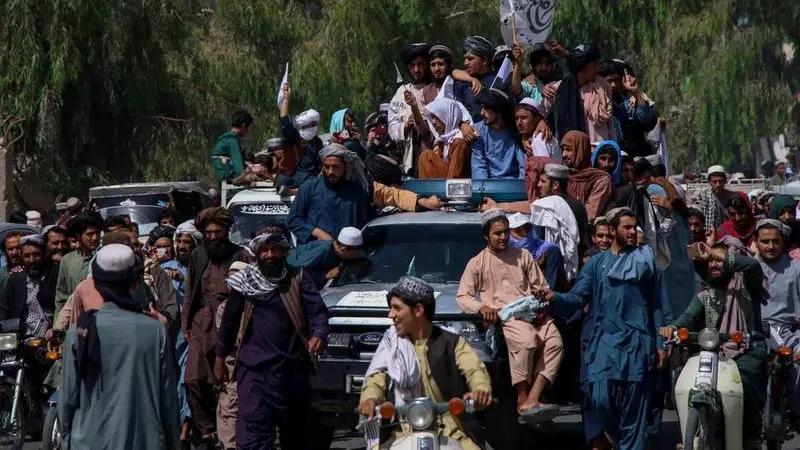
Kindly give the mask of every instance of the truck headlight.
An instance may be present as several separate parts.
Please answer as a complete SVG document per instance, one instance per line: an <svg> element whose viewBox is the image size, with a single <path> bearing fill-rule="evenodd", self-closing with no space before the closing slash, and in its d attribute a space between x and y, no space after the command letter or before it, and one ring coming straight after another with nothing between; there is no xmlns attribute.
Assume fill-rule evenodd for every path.
<svg viewBox="0 0 800 450"><path fill-rule="evenodd" d="M18 337L17 333L4 333L0 335L0 351L11 351L17 349L18 345Z"/></svg>
<svg viewBox="0 0 800 450"><path fill-rule="evenodd" d="M469 201L472 195L472 179L450 179L446 180L445 189L446 197L452 202L465 202Z"/></svg>
<svg viewBox="0 0 800 450"><path fill-rule="evenodd" d="M434 412L430 405L424 401L413 401L408 407L406 413L406 418L410 425L415 429L426 429L430 426L434 419Z"/></svg>
<svg viewBox="0 0 800 450"><path fill-rule="evenodd" d="M459 322L444 322L440 325L449 329L463 337L468 343L473 344L484 341L486 339L474 323L461 321Z"/></svg>
<svg viewBox="0 0 800 450"><path fill-rule="evenodd" d="M711 328L707 328L698 333L697 341L700 346L703 350L712 351L718 349L720 344L720 339L718 330Z"/></svg>

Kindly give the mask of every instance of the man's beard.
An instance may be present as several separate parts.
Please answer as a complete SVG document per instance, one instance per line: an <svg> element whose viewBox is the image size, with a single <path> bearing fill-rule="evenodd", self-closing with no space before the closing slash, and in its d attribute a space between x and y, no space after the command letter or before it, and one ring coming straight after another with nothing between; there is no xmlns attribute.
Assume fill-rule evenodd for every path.
<svg viewBox="0 0 800 450"><path fill-rule="evenodd" d="M275 279L280 278L284 271L286 267L285 260L281 259L267 259L269 260L260 261L258 265L261 272L267 279Z"/></svg>
<svg viewBox="0 0 800 450"><path fill-rule="evenodd" d="M325 182L328 187L335 188L341 185L342 177L333 177L326 175L324 175Z"/></svg>
<svg viewBox="0 0 800 450"><path fill-rule="evenodd" d="M41 263L35 263L28 265L26 268L27 274L32 278L36 279L40 277L42 272L42 267Z"/></svg>
<svg viewBox="0 0 800 450"><path fill-rule="evenodd" d="M218 263L224 261L229 255L229 241L226 239L219 240L207 241L203 244L205 247L211 261Z"/></svg>
<svg viewBox="0 0 800 450"><path fill-rule="evenodd" d="M187 252L186 253L180 252L178 252L176 258L176 259L180 264L184 266L188 266L190 258L191 253Z"/></svg>

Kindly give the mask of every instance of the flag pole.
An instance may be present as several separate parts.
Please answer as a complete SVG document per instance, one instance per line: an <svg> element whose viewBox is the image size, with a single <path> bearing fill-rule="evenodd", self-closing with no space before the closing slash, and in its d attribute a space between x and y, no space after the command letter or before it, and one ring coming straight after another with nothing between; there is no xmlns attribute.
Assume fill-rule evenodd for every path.
<svg viewBox="0 0 800 450"><path fill-rule="evenodd" d="M510 4L511 12L513 44L516 46L518 45L517 37L516 16L515 0L509 0Z"/></svg>

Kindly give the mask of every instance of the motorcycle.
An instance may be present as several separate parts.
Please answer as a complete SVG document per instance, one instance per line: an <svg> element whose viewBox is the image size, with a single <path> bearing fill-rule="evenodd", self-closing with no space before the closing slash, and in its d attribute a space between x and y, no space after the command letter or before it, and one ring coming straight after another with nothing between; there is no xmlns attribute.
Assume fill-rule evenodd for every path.
<svg viewBox="0 0 800 450"><path fill-rule="evenodd" d="M744 400L741 376L735 361L720 354L721 344L729 341L745 348L749 345L750 336L740 332L724 334L713 328L707 328L698 333L691 333L683 327L673 333L673 337L665 345L684 345L695 342L701 347L700 353L690 357L681 371L675 386L675 398L683 439L683 448L687 450L743 450L742 436L743 408Z"/></svg>
<svg viewBox="0 0 800 450"><path fill-rule="evenodd" d="M57 388L50 396L47 401L48 406L44 421L42 436L43 450L58 450L62 448L61 443L61 433L57 410L57 405L60 391ZM48 344L49 349L48 358L54 361L61 359L60 345L65 335L65 331L54 331L53 339Z"/></svg>
<svg viewBox="0 0 800 450"><path fill-rule="evenodd" d="M43 424L42 401L49 393L36 379L46 367L53 363L53 355L48 353L44 340L37 338L20 339L20 322L17 318L0 321L0 449L21 449L27 434L38 440L41 435Z"/></svg>
<svg viewBox="0 0 800 450"><path fill-rule="evenodd" d="M462 446L459 442L447 436L441 435L439 431L439 418L448 413L456 417L466 414L474 413L474 403L470 400L462 400L455 397L446 403L438 403L423 397L415 400L406 405L396 406L388 401L376 407L376 418L360 423L359 428L366 432L367 436L379 434L380 450L461 450ZM393 440L389 438L388 432L402 424L411 426L411 434L403 436ZM377 420L378 425L370 430L370 424L375 424Z"/></svg>
<svg viewBox="0 0 800 450"><path fill-rule="evenodd" d="M764 421L764 430L763 437L769 450L779 450L784 442L791 440L793 436L791 423L789 414L795 381L793 377L793 350L789 347L778 347L777 349L771 350L767 368L768 380L766 401L763 415Z"/></svg>

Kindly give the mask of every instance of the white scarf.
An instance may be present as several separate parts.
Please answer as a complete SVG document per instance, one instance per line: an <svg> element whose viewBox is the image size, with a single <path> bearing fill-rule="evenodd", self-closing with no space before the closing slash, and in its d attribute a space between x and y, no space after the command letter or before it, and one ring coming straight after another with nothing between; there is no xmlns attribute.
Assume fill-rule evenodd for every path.
<svg viewBox="0 0 800 450"><path fill-rule="evenodd" d="M578 246L580 239L577 222L575 217L566 201L558 195L551 195L532 202L531 208L531 223L545 228L545 241L556 244L559 248L564 259L564 267L568 281L575 279L579 263L578 252Z"/></svg>
<svg viewBox="0 0 800 450"><path fill-rule="evenodd" d="M421 395L422 389L420 370L414 345L409 339L399 337L396 329L393 325L385 333L367 370L366 377L378 372L386 372L389 376L395 397L395 405L405 405Z"/></svg>
<svg viewBox="0 0 800 450"><path fill-rule="evenodd" d="M462 112L457 101L447 98L437 98L429 104L425 106L426 120L433 135L436 143L441 142L443 145L443 160L448 163L450 146L454 139L463 138L459 127L462 122ZM445 124L445 128L444 132L440 134L435 128L430 116L434 116Z"/></svg>

